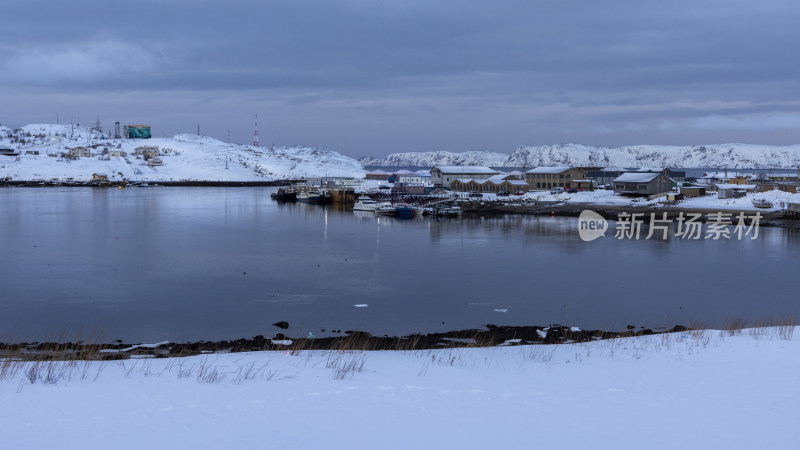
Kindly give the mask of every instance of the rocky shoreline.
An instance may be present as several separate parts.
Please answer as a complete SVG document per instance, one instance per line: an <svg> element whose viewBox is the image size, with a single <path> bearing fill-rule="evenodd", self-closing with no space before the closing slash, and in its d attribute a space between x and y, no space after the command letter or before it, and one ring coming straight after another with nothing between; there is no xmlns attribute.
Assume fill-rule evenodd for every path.
<svg viewBox="0 0 800 450"><path fill-rule="evenodd" d="M469 202L460 204L464 213L489 216L507 214L538 215L576 217L584 210L591 210L608 220L616 220L621 213L642 213L647 220L652 212L660 219L663 213L667 213L667 219L674 220L681 214L701 214L700 222L706 222L708 214L720 212L729 213L735 218L740 212L749 217L756 213L752 210L744 210L726 209L722 210L674 207L660 207L616 205L601 205L589 203L575 203L566 205L560 202L541 202L510 205L486 202ZM761 212L760 226L769 227L778 227L792 229L800 229L800 218L785 217L782 211L776 212Z"/></svg>
<svg viewBox="0 0 800 450"><path fill-rule="evenodd" d="M590 342L598 340L689 331L687 327L677 325L670 329L656 331L645 328L630 326L624 331L587 330L559 325L543 326L499 326L488 324L483 328L424 334L412 334L405 336L376 336L360 331L346 331L343 336L290 338L279 332L271 339L260 335L248 339L131 345L120 342L110 343L64 342L0 343L0 358L11 358L34 361L67 360L117 360L146 357L158 358L188 356L213 353L228 353L258 351L283 351L294 352L306 350L356 351L363 350L398 350L402 351L470 347L486 347L529 344L556 344Z"/></svg>

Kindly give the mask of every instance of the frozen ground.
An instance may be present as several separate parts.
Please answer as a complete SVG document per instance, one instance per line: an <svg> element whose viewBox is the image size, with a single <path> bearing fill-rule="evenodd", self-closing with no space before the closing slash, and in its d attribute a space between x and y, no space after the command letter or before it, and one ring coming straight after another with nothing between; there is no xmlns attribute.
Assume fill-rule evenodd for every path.
<svg viewBox="0 0 800 450"><path fill-rule="evenodd" d="M31 362L0 382L0 426L3 430L3 449L266 449L446 449L529 448L588 449L628 448L671 449L675 448L722 449L796 448L796 425L800 420L800 345L793 327L743 330L737 334L717 331L679 333L554 346L519 346L403 352L269 352L209 355L179 359L154 359L82 363L72 368L55 366L55 384L29 381ZM41 376L47 375L47 366L39 366Z"/></svg>

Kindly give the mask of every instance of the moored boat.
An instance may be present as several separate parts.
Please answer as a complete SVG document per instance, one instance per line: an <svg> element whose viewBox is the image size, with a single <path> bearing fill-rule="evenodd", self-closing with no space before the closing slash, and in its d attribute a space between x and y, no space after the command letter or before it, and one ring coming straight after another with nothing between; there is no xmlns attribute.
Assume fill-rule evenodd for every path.
<svg viewBox="0 0 800 450"><path fill-rule="evenodd" d="M297 194L297 201L305 203L311 203L316 204L319 198L319 192L315 191L302 191Z"/></svg>
<svg viewBox="0 0 800 450"><path fill-rule="evenodd" d="M412 216L416 213L416 209L412 206L408 204L404 203L400 203L395 205L395 215L399 216L408 217Z"/></svg>
<svg viewBox="0 0 800 450"><path fill-rule="evenodd" d="M297 193L294 189L285 187L281 187L276 191L271 194L272 199L279 201L290 201L292 202L297 200Z"/></svg>
<svg viewBox="0 0 800 450"><path fill-rule="evenodd" d="M320 204L331 204L332 202L332 197L330 192L326 189L322 189L318 192L317 203Z"/></svg>
<svg viewBox="0 0 800 450"><path fill-rule="evenodd" d="M381 203L376 207L375 212L380 215L389 216L396 216L396 210L395 206L388 202L383 202L385 203Z"/></svg>
<svg viewBox="0 0 800 450"><path fill-rule="evenodd" d="M378 205L378 203L369 197L365 195L361 195L357 200L353 208L354 211L366 211L375 212Z"/></svg>
<svg viewBox="0 0 800 450"><path fill-rule="evenodd" d="M462 213L462 209L456 205L451 206L439 206L429 207L424 210L422 214L427 215L441 217L456 217Z"/></svg>

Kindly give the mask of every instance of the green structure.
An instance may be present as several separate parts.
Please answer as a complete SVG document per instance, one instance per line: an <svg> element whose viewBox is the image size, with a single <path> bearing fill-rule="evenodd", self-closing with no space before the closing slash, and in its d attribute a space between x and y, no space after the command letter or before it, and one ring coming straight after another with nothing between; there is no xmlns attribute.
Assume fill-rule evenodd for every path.
<svg viewBox="0 0 800 450"><path fill-rule="evenodd" d="M150 126L146 125L129 125L125 127L126 129L126 136L130 139L147 139L151 138Z"/></svg>

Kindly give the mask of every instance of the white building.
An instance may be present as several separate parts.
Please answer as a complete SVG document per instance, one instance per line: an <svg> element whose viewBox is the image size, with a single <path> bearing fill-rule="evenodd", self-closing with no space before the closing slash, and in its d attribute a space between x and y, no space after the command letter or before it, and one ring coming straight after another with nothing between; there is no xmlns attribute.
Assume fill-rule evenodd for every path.
<svg viewBox="0 0 800 450"><path fill-rule="evenodd" d="M435 166L430 171L432 184L437 187L450 187L450 183L458 179L469 179L480 180L487 179L495 175L501 174L501 172L484 166Z"/></svg>

